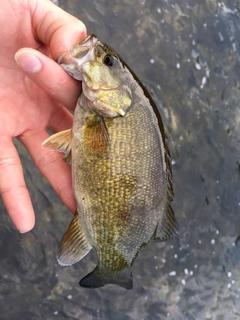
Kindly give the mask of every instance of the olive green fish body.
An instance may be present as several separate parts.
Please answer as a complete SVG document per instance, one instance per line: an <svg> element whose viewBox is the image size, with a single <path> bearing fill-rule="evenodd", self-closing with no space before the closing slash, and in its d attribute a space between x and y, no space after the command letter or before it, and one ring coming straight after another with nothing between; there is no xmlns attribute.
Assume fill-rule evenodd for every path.
<svg viewBox="0 0 240 320"><path fill-rule="evenodd" d="M139 101L140 103L134 105L125 117L112 118L105 120L105 125L108 131L109 141L104 148L97 148L91 140L97 130L101 131L102 119L96 116L95 123L91 120L87 120L88 112L81 108L77 112L73 129L73 143L72 147L73 171L79 173L73 177L75 193L82 196L77 198L80 213L85 221L91 235L91 244L96 248L100 263L103 267L118 268L117 263L130 265L142 244L149 242L156 228L158 220L161 224L162 215L166 207L166 201L167 183L165 165L163 161L164 156L161 152L164 146L161 139L156 117L150 108L146 108L147 101ZM106 261L105 256L112 256L112 260ZM136 119L135 112L139 115Z"/></svg>
<svg viewBox="0 0 240 320"><path fill-rule="evenodd" d="M74 74L74 77L83 80L83 92L78 101L74 116L74 121L70 142L55 148L68 153L71 149L73 184L73 188L77 204L77 214L63 238L59 247L58 260L60 264L67 265L77 262L93 247L97 251L98 265L94 271L81 280L80 284L85 287L99 287L111 282L131 290L132 284L131 267L141 247L146 245L151 239L165 240L177 234L178 230L177 223L169 203L172 195L170 161L160 115L136 78L128 68L110 48L100 42L94 36L90 36L77 49L78 60L87 54L91 57L82 62L79 73ZM69 63L75 64L75 60L65 61L65 69L73 74L74 67L68 70ZM51 142L59 140L60 132L55 140L53 135ZM94 54L88 53L94 47Z"/></svg>

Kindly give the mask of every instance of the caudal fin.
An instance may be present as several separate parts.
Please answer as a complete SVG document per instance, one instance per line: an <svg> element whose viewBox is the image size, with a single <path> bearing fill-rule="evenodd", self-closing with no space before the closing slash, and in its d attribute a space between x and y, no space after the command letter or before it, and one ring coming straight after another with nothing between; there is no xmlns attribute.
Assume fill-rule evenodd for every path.
<svg viewBox="0 0 240 320"><path fill-rule="evenodd" d="M93 271L86 276L79 282L80 286L87 288L98 288L106 285L107 284L115 284L120 286L128 290L133 288L133 279L132 275L131 270L130 268L117 272L112 272L106 273L101 272L97 266Z"/></svg>

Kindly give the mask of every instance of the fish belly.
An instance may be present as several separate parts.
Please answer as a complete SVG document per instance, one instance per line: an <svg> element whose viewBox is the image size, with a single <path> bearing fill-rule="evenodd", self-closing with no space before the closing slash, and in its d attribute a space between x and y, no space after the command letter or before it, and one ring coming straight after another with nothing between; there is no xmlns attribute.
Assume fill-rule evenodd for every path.
<svg viewBox="0 0 240 320"><path fill-rule="evenodd" d="M167 195L166 171L162 139L155 115L149 108L138 106L129 111L125 117L109 118L103 119L109 139L102 144L97 135L103 131L96 126L100 126L97 120L93 126L89 121L92 115L80 106L76 112L73 129L72 156L73 185L81 222L84 221L85 232L90 244L96 249L98 260L98 268L104 272L118 272L131 266L141 246L149 242L166 207Z"/></svg>

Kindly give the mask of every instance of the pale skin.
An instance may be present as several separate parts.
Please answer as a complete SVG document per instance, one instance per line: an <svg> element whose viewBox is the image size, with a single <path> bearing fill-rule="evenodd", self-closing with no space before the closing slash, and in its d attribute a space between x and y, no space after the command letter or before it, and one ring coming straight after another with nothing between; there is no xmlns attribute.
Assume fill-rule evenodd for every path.
<svg viewBox="0 0 240 320"><path fill-rule="evenodd" d="M35 223L35 216L30 197L24 179L21 161L12 141L13 137L17 137L26 148L40 172L45 176L68 209L74 213L76 206L72 191L71 176L69 165L63 161L61 153L41 148L42 143L48 136L46 127L50 128L54 133L70 128L72 124L72 116L67 109L73 110L82 88L79 83L68 76L65 72L55 61L58 56L75 44L81 41L86 35L86 29L82 22L57 7L48 0L2 0L0 12L0 143L0 193L7 211L16 228L21 232L26 232L32 229Z"/></svg>

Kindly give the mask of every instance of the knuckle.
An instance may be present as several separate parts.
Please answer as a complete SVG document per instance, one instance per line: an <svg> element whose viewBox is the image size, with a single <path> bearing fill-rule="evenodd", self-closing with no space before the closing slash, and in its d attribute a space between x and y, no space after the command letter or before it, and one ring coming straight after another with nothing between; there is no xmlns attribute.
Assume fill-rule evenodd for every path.
<svg viewBox="0 0 240 320"><path fill-rule="evenodd" d="M0 157L0 170L11 167L18 166L20 165L20 161L14 157Z"/></svg>
<svg viewBox="0 0 240 320"><path fill-rule="evenodd" d="M1 195L4 196L7 194L11 194L11 195L13 198L20 197L23 195L25 195L27 192L26 186L24 185L17 185L9 186L11 185L7 186L6 186L1 189Z"/></svg>
<svg viewBox="0 0 240 320"><path fill-rule="evenodd" d="M66 198L70 195L72 195L72 185L70 181L68 182L70 183L68 183L63 186L58 188L57 192L58 196L62 199Z"/></svg>
<svg viewBox="0 0 240 320"><path fill-rule="evenodd" d="M26 193L26 187L23 181L17 179L19 170L21 170L21 166L20 159L19 159L15 157L2 157L4 156L0 157L0 191L1 195L4 195L10 193L15 196L22 195L20 194Z"/></svg>
<svg viewBox="0 0 240 320"><path fill-rule="evenodd" d="M60 160L60 161L64 161L63 158L62 153L50 150L44 154L40 159L37 164L37 167L42 170L46 168Z"/></svg>

